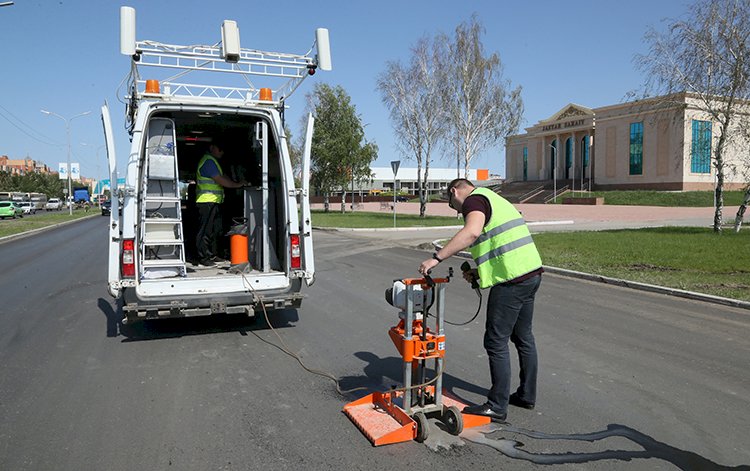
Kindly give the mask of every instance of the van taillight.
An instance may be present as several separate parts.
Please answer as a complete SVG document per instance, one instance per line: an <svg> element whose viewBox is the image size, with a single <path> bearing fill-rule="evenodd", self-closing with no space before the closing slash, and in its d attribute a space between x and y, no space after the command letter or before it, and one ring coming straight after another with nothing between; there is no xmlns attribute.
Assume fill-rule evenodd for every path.
<svg viewBox="0 0 750 471"><path fill-rule="evenodd" d="M301 269L301 260L300 239L299 235L290 235L291 255L291 269Z"/></svg>
<svg viewBox="0 0 750 471"><path fill-rule="evenodd" d="M122 244L122 275L127 277L131 277L135 276L134 251L134 239L125 239Z"/></svg>

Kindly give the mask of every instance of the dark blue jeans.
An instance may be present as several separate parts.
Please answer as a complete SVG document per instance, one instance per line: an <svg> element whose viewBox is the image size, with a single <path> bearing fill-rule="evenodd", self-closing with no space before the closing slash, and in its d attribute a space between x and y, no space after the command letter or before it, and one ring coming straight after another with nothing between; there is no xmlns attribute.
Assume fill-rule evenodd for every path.
<svg viewBox="0 0 750 471"><path fill-rule="evenodd" d="M520 382L517 393L524 402L535 403L538 365L537 353L532 328L535 295L541 283L541 274L531 278L515 284L493 286L490 291L487 307L486 329L484 339L484 346L488 355L492 385L488 395L488 404L497 412L506 413L510 394L511 368L508 340L512 341L518 352L520 368Z"/></svg>
<svg viewBox="0 0 750 471"><path fill-rule="evenodd" d="M219 203L197 203L198 219L199 226L196 238L196 248L198 261L208 260L217 255L218 250L217 245L222 229L222 220Z"/></svg>

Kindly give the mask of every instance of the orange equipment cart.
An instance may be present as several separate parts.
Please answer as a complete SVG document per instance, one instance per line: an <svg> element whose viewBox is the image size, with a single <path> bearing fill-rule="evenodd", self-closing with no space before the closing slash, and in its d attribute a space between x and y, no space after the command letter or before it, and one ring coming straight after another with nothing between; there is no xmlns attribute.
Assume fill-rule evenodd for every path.
<svg viewBox="0 0 750 471"><path fill-rule="evenodd" d="M444 423L448 432L457 436L465 428L489 424L490 418L461 413L464 404L442 393L442 379L445 351L444 310L445 306L445 287L452 275L452 268L447 278L407 278L394 281L394 290L398 286L402 292L404 305L399 305L391 299L389 303L401 308L399 324L389 329L389 335L403 359L403 387L384 392L376 392L346 405L343 411L375 446L414 440L422 443L429 435L428 418L437 417ZM434 360L434 377L427 379L427 360ZM434 319L433 329L429 325L429 319ZM436 314L429 312L434 303Z"/></svg>

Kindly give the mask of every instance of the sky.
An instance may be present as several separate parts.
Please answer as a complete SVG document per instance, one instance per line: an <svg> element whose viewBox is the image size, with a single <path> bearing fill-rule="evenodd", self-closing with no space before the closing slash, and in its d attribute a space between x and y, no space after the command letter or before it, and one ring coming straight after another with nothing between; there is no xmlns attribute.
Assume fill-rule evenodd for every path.
<svg viewBox="0 0 750 471"><path fill-rule="evenodd" d="M108 102L112 116L118 168L123 170L129 151L129 137L124 127L124 88L118 88L130 69L130 59L119 52L119 6L133 6L136 10L136 38L178 45L217 43L221 38L220 29L223 19L237 20L242 48L303 54L311 48L316 27L329 28L333 70L309 77L288 101L287 119L293 135L301 135L306 95L317 81L344 87L365 125L366 139L379 145L378 158L372 166L389 168L391 160L401 160L403 167L415 167L417 162L399 153L389 116L375 85L388 61L409 61L411 47L423 36L433 37L440 32L450 34L475 13L486 30L482 38L485 54L498 53L504 65L504 77L521 88L525 108L521 130L549 117L571 102L593 108L622 102L629 92L641 90L645 77L634 65L633 56L649 51L643 37L649 28L663 30L666 20L684 16L689 2L682 0L579 0L471 1L415 0L268 2L229 0L198 1L194 0L135 0L118 2L107 0L15 0L14 4L0 9L0 153L13 159L32 158L56 169L58 162L66 162L67 148L65 120L41 113L42 109L69 118L72 162L79 162L83 177L106 178L106 152L100 116L101 104ZM506 175L503 142L475 157L470 168L488 168L492 174ZM437 155L431 166L455 168L455 160ZM89 115L71 118L89 110Z"/></svg>

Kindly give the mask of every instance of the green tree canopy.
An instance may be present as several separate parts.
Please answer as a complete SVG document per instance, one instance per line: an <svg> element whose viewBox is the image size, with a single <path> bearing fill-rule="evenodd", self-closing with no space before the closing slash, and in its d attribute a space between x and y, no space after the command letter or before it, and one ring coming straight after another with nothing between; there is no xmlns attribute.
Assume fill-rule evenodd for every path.
<svg viewBox="0 0 750 471"><path fill-rule="evenodd" d="M310 111L316 119L311 148L311 173L312 185L320 191L327 198L332 191L339 190L346 191L347 184L353 180L360 182L371 178L370 164L377 158L377 145L365 139L364 126L349 96L341 86L333 87L324 83L318 83L307 97Z"/></svg>

